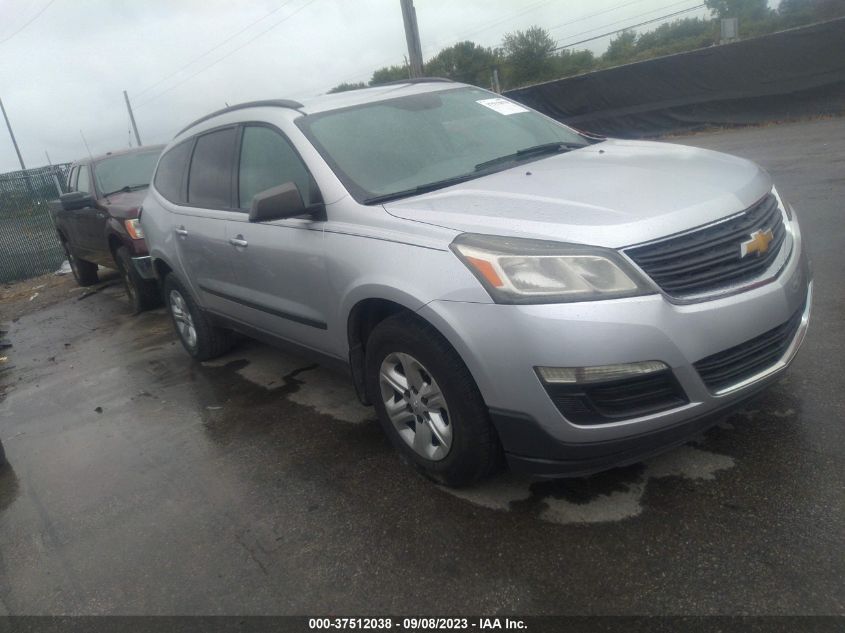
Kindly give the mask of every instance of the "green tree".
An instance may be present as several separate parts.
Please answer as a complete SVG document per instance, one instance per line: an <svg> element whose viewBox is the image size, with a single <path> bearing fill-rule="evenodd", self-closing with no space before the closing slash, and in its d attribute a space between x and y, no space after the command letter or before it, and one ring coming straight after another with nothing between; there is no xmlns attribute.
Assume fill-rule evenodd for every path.
<svg viewBox="0 0 845 633"><path fill-rule="evenodd" d="M740 21L753 21L762 20L768 17L771 13L767 0L704 0L704 4L719 18L728 18L735 17L740 19Z"/></svg>
<svg viewBox="0 0 845 633"><path fill-rule="evenodd" d="M328 92L330 94L365 88L367 87L367 84L363 82L359 82L353 83L344 82L330 89Z"/></svg>
<svg viewBox="0 0 845 633"><path fill-rule="evenodd" d="M706 47L714 44L717 38L716 25L713 20L706 20L698 18L686 18L668 23L664 23L654 30L640 34L637 39L635 47L635 57L631 62Z"/></svg>
<svg viewBox="0 0 845 633"><path fill-rule="evenodd" d="M408 79L409 75L408 67L404 65L392 65L394 66L384 67L379 69L374 72L370 80L369 85L372 86Z"/></svg>
<svg viewBox="0 0 845 633"><path fill-rule="evenodd" d="M777 11L783 26L787 28L804 24L831 19L845 15L845 3L840 0L782 0Z"/></svg>
<svg viewBox="0 0 845 633"><path fill-rule="evenodd" d="M621 33L610 41L607 49L601 59L602 65L607 66L623 64L633 60L636 50L636 46L637 35L634 31L626 30Z"/></svg>
<svg viewBox="0 0 845 633"><path fill-rule="evenodd" d="M594 54L589 50L583 50L573 51L566 49L560 51L556 65L556 74L559 78L571 76L588 72L594 68L596 63Z"/></svg>
<svg viewBox="0 0 845 633"><path fill-rule="evenodd" d="M481 86L490 86L491 70L496 60L496 54L492 49L480 46L470 41L464 41L442 50L425 64L425 75L430 76L439 76L470 84Z"/></svg>
<svg viewBox="0 0 845 633"><path fill-rule="evenodd" d="M504 55L506 64L506 83L511 87L533 83L554 78L555 72L555 54L556 42L548 31L538 26L534 26L524 31L517 31L505 35L502 44L502 51Z"/></svg>

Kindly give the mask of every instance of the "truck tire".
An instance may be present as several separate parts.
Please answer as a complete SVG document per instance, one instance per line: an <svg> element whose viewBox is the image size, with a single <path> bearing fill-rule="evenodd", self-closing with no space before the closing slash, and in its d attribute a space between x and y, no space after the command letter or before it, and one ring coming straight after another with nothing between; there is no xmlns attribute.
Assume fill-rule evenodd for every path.
<svg viewBox="0 0 845 633"><path fill-rule="evenodd" d="M125 246L120 246L114 254L115 262L120 273L134 314L156 307L161 302L156 281L144 279L136 270L131 258L129 251Z"/></svg>
<svg viewBox="0 0 845 633"><path fill-rule="evenodd" d="M99 281L98 274L98 265L88 261L76 258L66 241L62 238L61 242L75 279L79 286L85 287L93 285Z"/></svg>
<svg viewBox="0 0 845 633"><path fill-rule="evenodd" d="M186 351L195 359L199 361L211 360L229 351L235 342L235 337L231 331L215 326L209 318L196 303L188 291L181 283L172 271L165 278L163 286L165 302L172 317L176 333Z"/></svg>
<svg viewBox="0 0 845 633"><path fill-rule="evenodd" d="M430 325L410 314L398 314L383 321L374 328L366 343L366 378L369 397L374 403L382 426L400 455L425 476L447 486L458 487L469 485L494 472L502 462L502 451L487 408L471 374L458 354L446 340Z"/></svg>

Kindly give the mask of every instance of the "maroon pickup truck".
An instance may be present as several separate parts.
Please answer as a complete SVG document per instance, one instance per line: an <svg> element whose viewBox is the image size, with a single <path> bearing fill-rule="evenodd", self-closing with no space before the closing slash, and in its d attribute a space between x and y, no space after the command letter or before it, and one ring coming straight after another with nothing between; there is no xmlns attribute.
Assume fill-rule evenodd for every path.
<svg viewBox="0 0 845 633"><path fill-rule="evenodd" d="M72 164L68 177L67 190L53 206L58 234L76 280L82 287L98 282L98 265L116 269L121 273L133 311L137 313L159 304L159 295L138 215L156 163L163 147L158 145L113 152L100 156L79 160Z"/></svg>

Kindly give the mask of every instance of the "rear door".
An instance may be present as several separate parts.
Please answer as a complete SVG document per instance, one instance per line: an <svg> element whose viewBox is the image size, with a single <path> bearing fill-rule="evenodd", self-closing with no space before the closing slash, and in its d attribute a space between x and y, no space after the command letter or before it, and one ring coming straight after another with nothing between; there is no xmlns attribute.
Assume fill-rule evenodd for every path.
<svg viewBox="0 0 845 633"><path fill-rule="evenodd" d="M231 313L232 302L228 300L237 284L231 263L232 251L226 239L226 222L234 214L232 184L234 155L238 130L236 126L228 126L200 134L195 139L187 172L184 204L174 207L173 225L180 262L194 294L205 308L227 315Z"/></svg>
<svg viewBox="0 0 845 633"><path fill-rule="evenodd" d="M312 177L303 161L286 137L275 127L257 123L244 125L241 133L235 192L239 213L233 215L227 223L230 255L239 282L233 290L239 319L272 334L321 351L329 352L327 325L331 296L323 251L325 222L308 217L286 219L263 223L249 223L248 213L254 194L291 181L297 185L306 205L319 201L319 195Z"/></svg>

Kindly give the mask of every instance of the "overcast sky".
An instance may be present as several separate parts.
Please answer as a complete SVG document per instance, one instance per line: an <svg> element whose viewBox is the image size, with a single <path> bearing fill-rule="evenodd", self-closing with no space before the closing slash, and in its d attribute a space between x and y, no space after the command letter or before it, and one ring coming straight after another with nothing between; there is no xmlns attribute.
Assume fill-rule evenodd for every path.
<svg viewBox="0 0 845 633"><path fill-rule="evenodd" d="M228 104L263 98L301 98L321 94L340 82L367 81L376 67L402 63L406 51L399 0L145 0L0 0L0 93L28 168L46 164L45 149L54 163L69 161L87 154L79 132L83 130L93 154L129 146L129 121L121 91L128 90L143 143L165 143L189 121ZM550 30L560 44L573 42L701 4L694 0L415 0L424 56L426 60L444 47L467 38L487 46L497 46L505 33L538 24ZM10 139L0 121L0 173L20 169ZM603 52L609 37L583 46ZM702 9L684 15L705 15Z"/></svg>

